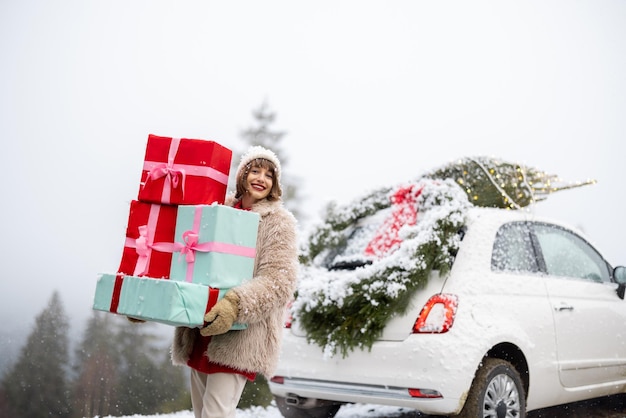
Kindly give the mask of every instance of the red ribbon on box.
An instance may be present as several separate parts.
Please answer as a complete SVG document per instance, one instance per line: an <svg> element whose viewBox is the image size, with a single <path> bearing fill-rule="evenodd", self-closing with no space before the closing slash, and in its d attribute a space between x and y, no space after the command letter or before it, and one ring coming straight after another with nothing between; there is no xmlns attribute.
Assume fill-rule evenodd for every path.
<svg viewBox="0 0 626 418"><path fill-rule="evenodd" d="M117 274L115 279L110 308L110 312L117 313L123 283L124 275L122 274Z"/></svg>
<svg viewBox="0 0 626 418"><path fill-rule="evenodd" d="M211 287L208 287L209 297L208 295L208 300L205 312L205 314L209 312L213 306L217 303L219 296L219 289ZM204 322L204 326L205 326L209 323L205 322Z"/></svg>

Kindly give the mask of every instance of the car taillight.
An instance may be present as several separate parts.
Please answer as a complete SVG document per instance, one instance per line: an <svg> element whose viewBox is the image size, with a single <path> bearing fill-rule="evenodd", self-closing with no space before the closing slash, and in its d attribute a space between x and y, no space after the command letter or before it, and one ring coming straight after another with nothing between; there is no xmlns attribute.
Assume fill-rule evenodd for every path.
<svg viewBox="0 0 626 418"><path fill-rule="evenodd" d="M270 379L271 382L279 384L284 384L284 377L282 376L275 376Z"/></svg>
<svg viewBox="0 0 626 418"><path fill-rule="evenodd" d="M440 398L443 396L438 391L429 389L422 389L410 388L409 387L408 392L411 397L420 398L432 399L435 398Z"/></svg>
<svg viewBox="0 0 626 418"><path fill-rule="evenodd" d="M458 303L458 296L450 294L438 294L433 296L426 302L414 324L413 329L413 333L445 333L452 327L454 320Z"/></svg>

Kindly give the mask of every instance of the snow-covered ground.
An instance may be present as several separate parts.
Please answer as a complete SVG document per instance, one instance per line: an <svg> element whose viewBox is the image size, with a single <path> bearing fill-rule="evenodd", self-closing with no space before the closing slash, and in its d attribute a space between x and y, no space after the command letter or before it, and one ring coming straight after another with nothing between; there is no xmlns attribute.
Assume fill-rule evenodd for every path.
<svg viewBox="0 0 626 418"><path fill-rule="evenodd" d="M626 395L616 395L611 397L586 401L533 411L528 413L528 418L626 418ZM427 418L432 416L425 416L414 410L404 408L363 404L348 404L341 407L335 418ZM238 410L235 418L283 418L276 407L272 405L267 408L255 407L244 410ZM192 411L181 411L175 413L145 416L141 415L135 415L116 418L194 418Z"/></svg>
<svg viewBox="0 0 626 418"><path fill-rule="evenodd" d="M351 404L342 406L335 418L383 418L400 416L410 411L405 408L392 407L376 405ZM256 407L243 410L237 410L236 418L282 418L282 416L276 407L272 405L266 408ZM193 411L179 411L179 412L168 414L162 414L146 416L142 415L135 415L117 418L194 418ZM105 418L113 418L111 417L102 417Z"/></svg>

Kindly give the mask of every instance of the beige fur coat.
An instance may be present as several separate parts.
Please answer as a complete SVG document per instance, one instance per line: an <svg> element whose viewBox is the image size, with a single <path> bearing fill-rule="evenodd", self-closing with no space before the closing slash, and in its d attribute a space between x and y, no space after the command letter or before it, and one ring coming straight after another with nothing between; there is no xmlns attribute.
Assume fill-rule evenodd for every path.
<svg viewBox="0 0 626 418"><path fill-rule="evenodd" d="M238 322L248 324L247 329L231 331L221 335L213 336L208 348L207 355L212 361L239 369L264 374L268 379L272 377L278 361L284 321L286 304L292 299L295 288L298 265L297 254L296 221L290 212L283 207L282 202L273 202L265 200L253 205L251 210L260 214L253 279L233 289L240 298ZM176 327L171 351L173 364L186 365L196 338L199 334L199 328ZM226 205L233 206L235 202L232 195L226 199Z"/></svg>

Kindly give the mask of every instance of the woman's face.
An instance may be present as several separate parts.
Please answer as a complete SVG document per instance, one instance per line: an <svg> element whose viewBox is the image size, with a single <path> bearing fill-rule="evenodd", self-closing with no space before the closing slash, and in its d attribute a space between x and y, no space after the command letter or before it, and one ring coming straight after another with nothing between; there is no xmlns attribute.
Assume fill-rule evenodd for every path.
<svg viewBox="0 0 626 418"><path fill-rule="evenodd" d="M248 196L253 199L253 203L265 198L268 196L272 188L274 177L271 170L257 166L252 166L249 171L244 186Z"/></svg>

